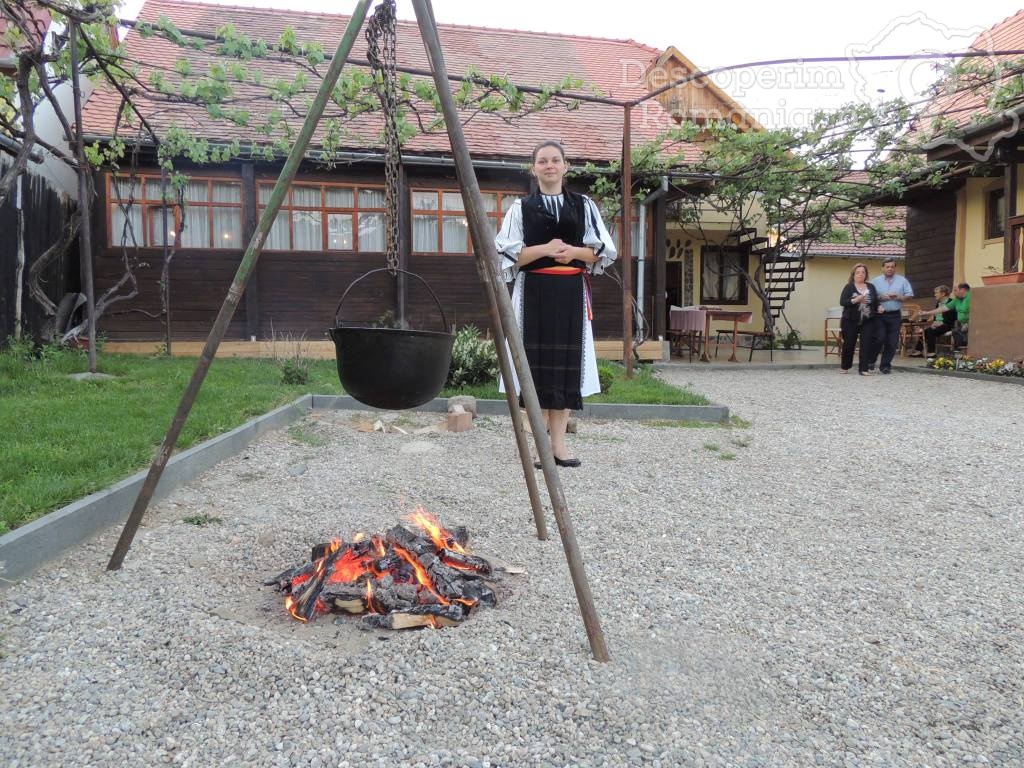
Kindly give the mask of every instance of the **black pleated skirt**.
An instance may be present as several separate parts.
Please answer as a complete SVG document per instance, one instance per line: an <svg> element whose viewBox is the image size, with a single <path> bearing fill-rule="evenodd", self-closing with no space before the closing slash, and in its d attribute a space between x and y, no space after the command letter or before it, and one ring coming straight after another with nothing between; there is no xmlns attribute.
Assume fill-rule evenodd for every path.
<svg viewBox="0 0 1024 768"><path fill-rule="evenodd" d="M522 337L541 408L582 410L581 386L584 325L583 274L553 275L525 272L522 294Z"/></svg>

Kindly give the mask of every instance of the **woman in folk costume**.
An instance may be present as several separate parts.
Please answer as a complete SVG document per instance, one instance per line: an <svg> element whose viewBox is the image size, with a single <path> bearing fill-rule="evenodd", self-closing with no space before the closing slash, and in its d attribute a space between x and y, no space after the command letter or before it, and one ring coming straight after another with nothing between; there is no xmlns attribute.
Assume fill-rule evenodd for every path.
<svg viewBox="0 0 1024 768"><path fill-rule="evenodd" d="M582 398L600 391L591 323L590 275L602 273L618 254L595 203L586 196L563 189L563 179L569 168L562 145L556 141L543 141L533 151L531 172L537 178L538 191L515 201L506 214L495 242L506 281L515 281L512 302L540 403L546 420L556 464L566 467L580 467L580 459L571 457L564 441L570 410L582 410ZM513 384L523 400L517 380Z"/></svg>

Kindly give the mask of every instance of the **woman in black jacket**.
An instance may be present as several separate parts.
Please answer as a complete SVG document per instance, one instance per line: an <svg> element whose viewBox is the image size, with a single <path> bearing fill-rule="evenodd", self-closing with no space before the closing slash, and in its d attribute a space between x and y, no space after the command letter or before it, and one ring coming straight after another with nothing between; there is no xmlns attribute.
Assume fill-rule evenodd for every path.
<svg viewBox="0 0 1024 768"><path fill-rule="evenodd" d="M841 330L843 341L841 360L841 373L847 373L852 366L854 349L859 335L860 340L859 373L863 376L870 376L869 364L873 357L876 333L874 326L876 317L879 313L879 304L875 286L868 281L869 274L866 265L859 263L854 266L848 282L841 292L840 303L843 307Z"/></svg>

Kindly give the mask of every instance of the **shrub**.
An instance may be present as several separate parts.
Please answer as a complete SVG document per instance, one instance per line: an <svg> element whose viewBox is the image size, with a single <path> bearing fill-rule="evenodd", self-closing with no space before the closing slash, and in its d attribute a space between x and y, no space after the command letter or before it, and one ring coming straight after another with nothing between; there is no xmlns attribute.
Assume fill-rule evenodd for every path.
<svg viewBox="0 0 1024 768"><path fill-rule="evenodd" d="M474 325L467 325L457 332L453 346L452 355L446 386L458 388L489 384L496 381L499 369L497 355L494 345L490 340L481 338L479 330Z"/></svg>
<svg viewBox="0 0 1024 768"><path fill-rule="evenodd" d="M282 377L282 383L289 385L304 385L309 383L310 377L309 369L311 362L310 360L301 358L291 358L282 360L279 364Z"/></svg>
<svg viewBox="0 0 1024 768"><path fill-rule="evenodd" d="M601 394L606 394L612 387L616 374L616 368L615 364L605 361L598 361L598 375Z"/></svg>

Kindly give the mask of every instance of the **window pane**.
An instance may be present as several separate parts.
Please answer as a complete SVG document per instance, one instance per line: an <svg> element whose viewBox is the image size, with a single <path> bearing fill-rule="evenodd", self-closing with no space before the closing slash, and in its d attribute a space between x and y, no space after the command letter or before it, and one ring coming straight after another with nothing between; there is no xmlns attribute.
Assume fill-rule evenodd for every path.
<svg viewBox="0 0 1024 768"><path fill-rule="evenodd" d="M446 253L466 253L468 249L468 225L465 217L446 217L442 221L442 234L443 240L442 251Z"/></svg>
<svg viewBox="0 0 1024 768"><path fill-rule="evenodd" d="M442 192L442 209L448 211L464 211L463 202L461 194L456 192Z"/></svg>
<svg viewBox="0 0 1024 768"><path fill-rule="evenodd" d="M740 300L740 282L741 278L738 271L739 265L739 254L732 252L727 252L723 254L722 263L723 271L722 283L723 287L722 294L722 300L735 301Z"/></svg>
<svg viewBox="0 0 1024 768"><path fill-rule="evenodd" d="M492 212L497 210L497 195L494 193L482 193L483 202L485 211Z"/></svg>
<svg viewBox="0 0 1024 768"><path fill-rule="evenodd" d="M122 243L130 247L140 246L144 244L144 234L142 230L142 219L141 208L137 205L127 206L113 205L112 210L110 240L112 246L120 247Z"/></svg>
<svg viewBox="0 0 1024 768"><path fill-rule="evenodd" d="M359 252L385 252L385 215L378 213L365 213L359 215Z"/></svg>
<svg viewBox="0 0 1024 768"><path fill-rule="evenodd" d="M242 239L241 208L226 208L218 207L213 209L214 237L213 248L239 249L243 246Z"/></svg>
<svg viewBox="0 0 1024 768"><path fill-rule="evenodd" d="M208 184L204 181L198 182L190 182L185 185L184 198L186 202L208 202Z"/></svg>
<svg viewBox="0 0 1024 768"><path fill-rule="evenodd" d="M517 198L515 195L507 194L502 196L501 210L504 215L513 204Z"/></svg>
<svg viewBox="0 0 1024 768"><path fill-rule="evenodd" d="M428 210L433 211L438 209L437 193L433 191L414 191L412 194L412 208L418 210Z"/></svg>
<svg viewBox="0 0 1024 768"><path fill-rule="evenodd" d="M259 185L259 203L264 204L269 203L271 195L273 189L273 185ZM287 195L284 202L287 204Z"/></svg>
<svg viewBox="0 0 1024 768"><path fill-rule="evenodd" d="M287 212L279 212L271 228L266 241L265 248L271 250L289 250L290 248Z"/></svg>
<svg viewBox="0 0 1024 768"><path fill-rule="evenodd" d="M336 208L350 208L354 207L354 190L347 188L334 188L328 187L326 190L326 206ZM351 220L348 225L351 229Z"/></svg>
<svg viewBox="0 0 1024 768"><path fill-rule="evenodd" d="M353 250L353 241L352 214L328 214L328 248L335 250Z"/></svg>
<svg viewBox="0 0 1024 768"><path fill-rule="evenodd" d="M145 195L146 199L158 201L163 200L160 180L147 180L145 183ZM173 199L174 195L173 189L168 183L166 186L166 192L168 199Z"/></svg>
<svg viewBox="0 0 1024 768"><path fill-rule="evenodd" d="M417 215L412 216L413 226L413 251L420 252L434 253L438 252L437 233L437 218L433 215L425 216Z"/></svg>
<svg viewBox="0 0 1024 768"><path fill-rule="evenodd" d="M294 240L293 249L297 251L322 251L322 220L320 211L301 211L297 210L292 212L294 229L293 234Z"/></svg>
<svg viewBox="0 0 1024 768"><path fill-rule="evenodd" d="M384 208L386 203L384 190L366 189L359 189L359 204L361 208Z"/></svg>
<svg viewBox="0 0 1024 768"><path fill-rule="evenodd" d="M112 201L117 202L120 197L120 202L126 202L130 199L139 199L142 193L141 185L137 180L134 184L129 180L118 180L115 185L112 185Z"/></svg>
<svg viewBox="0 0 1024 768"><path fill-rule="evenodd" d="M295 186L292 190L292 206L299 206L317 208L321 208L321 193L319 187L299 186Z"/></svg>
<svg viewBox="0 0 1024 768"><path fill-rule="evenodd" d="M701 289L702 299L708 301L717 301L721 299L719 292L719 271L720 267L717 250L705 249L703 253L703 267L701 277Z"/></svg>
<svg viewBox="0 0 1024 768"><path fill-rule="evenodd" d="M236 203L241 204L241 185L236 183L218 182L213 182L213 202Z"/></svg>
<svg viewBox="0 0 1024 768"><path fill-rule="evenodd" d="M208 214L209 206L187 205L184 210L183 221L180 243L183 248L210 248L210 234Z"/></svg>
<svg viewBox="0 0 1024 768"><path fill-rule="evenodd" d="M165 243L165 232L167 244L172 247L175 243L175 219L173 207L150 206L148 210L149 216L150 233L147 239L148 245L162 247ZM166 220L163 218L166 210Z"/></svg>

